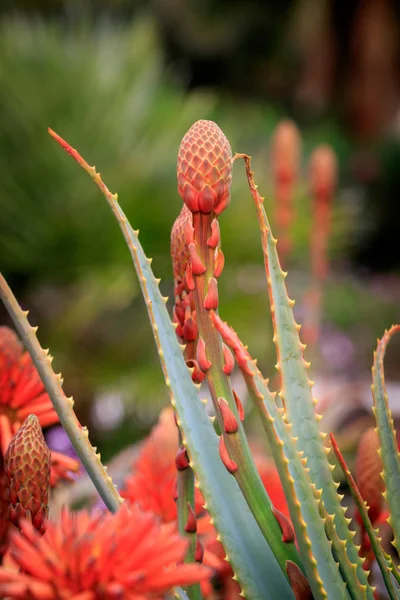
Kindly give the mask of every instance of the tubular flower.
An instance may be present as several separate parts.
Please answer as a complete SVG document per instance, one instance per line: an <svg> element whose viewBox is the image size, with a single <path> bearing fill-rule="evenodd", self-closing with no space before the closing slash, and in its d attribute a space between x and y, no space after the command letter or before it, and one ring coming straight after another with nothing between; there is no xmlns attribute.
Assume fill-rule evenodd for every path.
<svg viewBox="0 0 400 600"><path fill-rule="evenodd" d="M128 477L121 494L130 504L137 502L143 510L151 512L159 517L163 523L177 522L177 511L175 499L175 486L177 473L175 463L175 458L179 447L178 438L178 430L174 421L173 408L167 408L162 411L159 421L145 442L136 461L133 474ZM203 498L196 487L196 513L199 514L202 510Z"/></svg>
<svg viewBox="0 0 400 600"><path fill-rule="evenodd" d="M29 519L38 531L44 532L48 511L48 498L50 475L50 452L44 439L38 420L35 415L30 415L12 439L6 453L4 461L6 492L6 496L8 503L8 517L13 524L18 527L21 519Z"/></svg>
<svg viewBox="0 0 400 600"><path fill-rule="evenodd" d="M28 352L24 352L21 344L15 333L9 327L0 327L0 456L4 456L12 438L30 414L35 414L42 428L58 423L59 419L47 394L40 378ZM50 483L53 487L62 479L69 480L72 471L77 471L79 467L78 461L69 458L60 453L52 452L52 466Z"/></svg>
<svg viewBox="0 0 400 600"><path fill-rule="evenodd" d="M49 523L46 533L42 538L28 521L22 522L21 533L12 532L9 550L10 559L20 571L0 567L0 595L14 599L53 600L109 600L119 598L131 600L159 599L174 586L194 584L209 576L209 570L201 564L181 564L187 548L187 541L179 536L172 525L160 525L159 520L151 514L142 512L136 504L129 509L124 504L116 514L104 513L90 516L86 511L74 514L64 511L59 523Z"/></svg>
<svg viewBox="0 0 400 600"><path fill-rule="evenodd" d="M180 145L177 165L178 191L189 210L193 213L200 212L206 214L213 212L218 215L226 208L229 202L232 173L232 152L229 142L223 132L214 122L205 120L198 120L189 130L184 137Z"/></svg>

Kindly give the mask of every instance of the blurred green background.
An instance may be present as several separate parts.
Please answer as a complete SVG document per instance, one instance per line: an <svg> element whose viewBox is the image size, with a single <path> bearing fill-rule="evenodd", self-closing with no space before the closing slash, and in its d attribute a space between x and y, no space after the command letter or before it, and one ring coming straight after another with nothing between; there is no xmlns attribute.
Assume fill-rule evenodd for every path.
<svg viewBox="0 0 400 600"><path fill-rule="evenodd" d="M214 1L154 0L146 4L128 0L77 2L42 0L3 0L0 10L0 267L22 304L31 310L32 322L40 325L40 339L55 355L55 366L63 371L66 389L76 397L79 417L89 424L92 436L107 458L146 431L168 399L138 285L125 244L106 204L86 175L48 138L47 127L53 128L99 170L112 191L116 191L133 226L140 229L142 242L166 295L173 294L168 235L182 204L176 190L176 157L181 138L193 122L201 118L216 120L236 151L252 154L259 187L265 191L268 212L274 216L269 160L271 135L278 121L289 116L299 125L303 139L303 179L296 196L297 219L292 230L295 244L289 265L288 289L297 300L299 319L310 280L309 243L312 221L306 181L307 161L312 148L323 141L332 144L338 156L339 178L330 244L331 271L325 290L321 352L315 358L317 377L330 382L369 382L372 353L378 335L400 317L400 257L398 235L400 219L400 83L399 78L400 20L395 0L352 2L319 0L273 1ZM235 165L231 207L220 219L226 267L220 281L221 315L233 325L258 358L266 376L273 374L274 352L257 223L241 165ZM400 344L395 341L388 355L387 374L394 384L399 381ZM8 315L0 308L0 321L9 324ZM393 393L400 405L399 387Z"/></svg>

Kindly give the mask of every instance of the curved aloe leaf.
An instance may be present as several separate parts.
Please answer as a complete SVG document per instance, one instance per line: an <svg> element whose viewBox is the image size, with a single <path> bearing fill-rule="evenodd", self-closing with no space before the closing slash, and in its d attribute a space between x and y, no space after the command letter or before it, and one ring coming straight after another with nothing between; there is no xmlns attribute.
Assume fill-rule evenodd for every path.
<svg viewBox="0 0 400 600"><path fill-rule="evenodd" d="M62 388L62 379L60 374L56 375L53 371L51 364L52 359L47 351L42 348L36 336L37 327L32 327L27 319L28 311L23 312L3 276L0 273L0 296L14 322L19 333L34 363L61 423L92 481L107 507L113 512L117 511L123 501L101 461L100 454L91 446L88 436L88 429L80 424L73 410L74 401L72 397L67 398Z"/></svg>
<svg viewBox="0 0 400 600"><path fill-rule="evenodd" d="M362 497L354 479L339 449L333 434L331 432L330 436L331 444L347 482L354 501L359 511L366 531L369 537L373 551L382 574L382 576L391 600L397 600L400 598L399 591L394 587L394 583L392 577L392 567L389 555L385 553L379 542L377 535L377 531L372 526L368 513L367 507Z"/></svg>
<svg viewBox="0 0 400 600"><path fill-rule="evenodd" d="M274 331L274 341L277 353L277 367L282 379L282 390L280 394L285 403L285 417L293 424L293 435L296 439L297 448L306 459L310 478L318 490L322 490L322 499L327 512L334 517L335 526L339 538L345 540L347 553L350 560L357 568L357 575L361 584L367 586L367 598L373 599L372 589L368 589L367 573L363 569L363 561L359 556L353 540L355 533L349 530L347 520L337 492L337 486L332 477L332 469L327 457L328 451L323 442L325 436L319 429L314 399L311 390L313 383L308 377L307 372L309 365L303 357L304 346L299 339L300 326L296 323L293 314L294 301L288 297L285 282L286 273L282 272L276 247L277 241L273 236L263 204L263 199L258 192L254 182L250 159L247 155L235 155L244 159L249 186L256 209L261 233L261 237Z"/></svg>
<svg viewBox="0 0 400 600"><path fill-rule="evenodd" d="M268 598L293 599L293 594L289 584L264 538L235 481L227 472L220 459L218 447L218 438L198 396L182 354L182 348L176 339L175 332L166 308L166 299L161 296L158 285L159 281L154 276L150 266L151 260L146 257L138 239L138 232L133 230L118 203L116 195L111 194L97 173L80 155L55 133L49 132L91 177L104 195L121 229L130 251L146 304L167 385L170 391L171 401L179 416L178 424L184 435L183 443L187 446L193 470L206 501L206 505L223 543L229 561L242 588L243 595L249 600L264 600Z"/></svg>
<svg viewBox="0 0 400 600"><path fill-rule="evenodd" d="M270 391L267 380L265 380L247 350L243 345L235 331L222 321L214 312L212 316L214 325L222 336L224 341L233 351L238 364L242 371L249 392L267 435L285 493L306 574L315 598L348 598L343 581L338 573L338 565L332 556L331 549L338 560L340 570L345 581L351 598L360 600L366 598L366 587L359 582L355 566L349 561L344 548L344 542L337 537L332 518L326 512L323 504L320 500L321 492L317 492L310 480L308 471L301 456L296 449L292 433L292 426L285 422L282 410L278 408L275 401L276 395Z"/></svg>
<svg viewBox="0 0 400 600"><path fill-rule="evenodd" d="M386 488L385 497L389 507L390 517L388 521L393 530L394 536L394 544L398 552L400 552L400 457L391 412L389 407L384 378L384 368L383 363L387 345L391 338L395 333L400 331L400 325L396 325L386 332L378 344L376 352L374 354L374 365L372 371L373 382L372 389L374 400L374 410L380 443L383 468L382 474Z"/></svg>

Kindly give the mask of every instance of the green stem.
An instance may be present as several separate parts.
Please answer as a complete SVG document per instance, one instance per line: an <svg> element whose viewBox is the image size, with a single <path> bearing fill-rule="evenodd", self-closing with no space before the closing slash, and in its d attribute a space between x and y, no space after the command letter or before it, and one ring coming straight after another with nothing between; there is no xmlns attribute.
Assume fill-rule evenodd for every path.
<svg viewBox="0 0 400 600"><path fill-rule="evenodd" d="M189 539L189 544L184 563L193 563L196 559L196 553L197 533L188 533L185 529L189 515L189 504L195 511L195 489L194 485L195 477L192 469L190 466L185 469L177 472L177 490L178 496L177 500L178 528L181 535ZM200 584L194 584L185 588L185 592L190 600L201 600L202 596L200 586ZM182 435L179 429L179 446L182 446Z"/></svg>
<svg viewBox="0 0 400 600"><path fill-rule="evenodd" d="M296 548L292 543L283 544L281 539L282 533L279 525L271 509L271 501L257 472L245 434L238 413L234 396L228 378L223 369L225 363L220 336L213 326L210 317L209 311L204 308L204 303L208 290L209 278L214 276L214 249L206 244L211 235L211 224L214 214L205 215L197 212L193 216L194 238L197 253L206 269L204 274L194 276L195 284L194 295L199 336L204 340L207 358L211 363L211 367L205 372L216 414L230 459L236 463L237 467L234 476L262 532L286 576L286 561L291 560L297 564L301 564ZM224 428L224 423L219 404L219 398L224 398L227 402L238 423L238 431L234 433L225 433Z"/></svg>

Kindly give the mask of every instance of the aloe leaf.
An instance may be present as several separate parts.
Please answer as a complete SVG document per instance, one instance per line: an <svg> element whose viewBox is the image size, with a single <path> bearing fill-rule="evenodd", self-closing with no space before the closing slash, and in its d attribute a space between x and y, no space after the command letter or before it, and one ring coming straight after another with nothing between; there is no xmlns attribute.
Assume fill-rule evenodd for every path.
<svg viewBox="0 0 400 600"><path fill-rule="evenodd" d="M267 435L284 490L306 574L315 598L341 598L348 597L342 580L338 573L338 566L331 552L331 547L338 562L340 571L346 583L351 599L363 599L367 597L367 587L359 582L355 566L349 561L345 551L344 542L338 538L333 523L333 519L327 514L321 500L321 492L317 492L310 480L308 471L303 459L297 450L292 433L292 426L284 421L283 411L276 406L276 394L272 393L256 364L234 330L221 320L214 312L212 316L213 323L225 342L233 351L237 362L242 371L248 390ZM368 585L371 594L373 589Z"/></svg>
<svg viewBox="0 0 400 600"><path fill-rule="evenodd" d="M392 567L391 558L383 549L377 537L378 533L373 527L369 517L366 504L362 497L354 479L339 449L333 434L331 433L330 437L332 446L341 468L344 474L354 501L359 511L366 531L370 540L373 551L382 574L384 582L391 600L398 600L400 597L400 590L396 589L392 577Z"/></svg>
<svg viewBox="0 0 400 600"><path fill-rule="evenodd" d="M380 443L383 470L382 475L386 486L385 497L389 508L390 516L388 521L393 530L394 536L394 544L398 552L400 552L400 458L393 421L388 402L384 377L384 358L387 346L391 338L395 333L400 331L400 325L394 325L387 331L378 343L377 349L374 355L374 363L372 371L373 384L372 389L374 400L374 411Z"/></svg>
<svg viewBox="0 0 400 600"><path fill-rule="evenodd" d="M265 600L269 598L294 599L290 586L248 507L235 480L228 474L220 459L218 447L218 438L199 398L182 354L182 348L176 339L175 332L166 308L166 299L160 295L159 282L154 276L150 266L151 260L146 257L138 239L138 232L133 230L118 203L116 195L111 194L98 173L80 155L55 133L49 132L91 177L104 195L120 227L129 248L143 293L172 404L178 413L178 424L183 434L183 442L188 450L191 465L206 502L205 507L209 512L215 525L244 596L249 600Z"/></svg>
<svg viewBox="0 0 400 600"><path fill-rule="evenodd" d="M103 500L110 511L116 512L123 501L101 461L100 454L91 446L88 436L88 429L80 424L73 410L74 401L72 397L67 397L63 391L61 374L55 375L51 365L52 359L48 351L42 348L36 336L37 327L35 328L30 325L27 316L29 312L22 310L2 274L0 274L0 296L14 322L17 329L34 363L61 423L92 481Z"/></svg>
<svg viewBox="0 0 400 600"><path fill-rule="evenodd" d="M188 596L182 588L175 588L174 591L174 598L178 599L179 600L189 600Z"/></svg>
<svg viewBox="0 0 400 600"><path fill-rule="evenodd" d="M280 393L285 405L285 418L293 425L293 435L296 439L297 448L306 459L310 478L318 490L322 490L322 499L328 514L333 515L337 533L340 538L346 541L346 549L349 559L357 568L357 575L361 584L367 586L367 576L362 566L363 562L359 555L353 541L354 533L349 530L347 520L337 492L337 485L332 477L332 470L327 455L329 451L324 444L325 435L319 430L318 417L315 411L316 402L311 391L313 383L307 376L308 365L303 356L304 347L299 338L300 326L296 323L293 314L294 301L288 297L285 282L286 273L282 272L276 248L277 241L273 236L263 204L263 199L258 192L254 182L250 159L247 155L235 155L244 159L249 186L255 205L260 228L274 333L274 341L277 353L277 367L282 379L282 389ZM367 597L372 600L373 596L367 587Z"/></svg>

